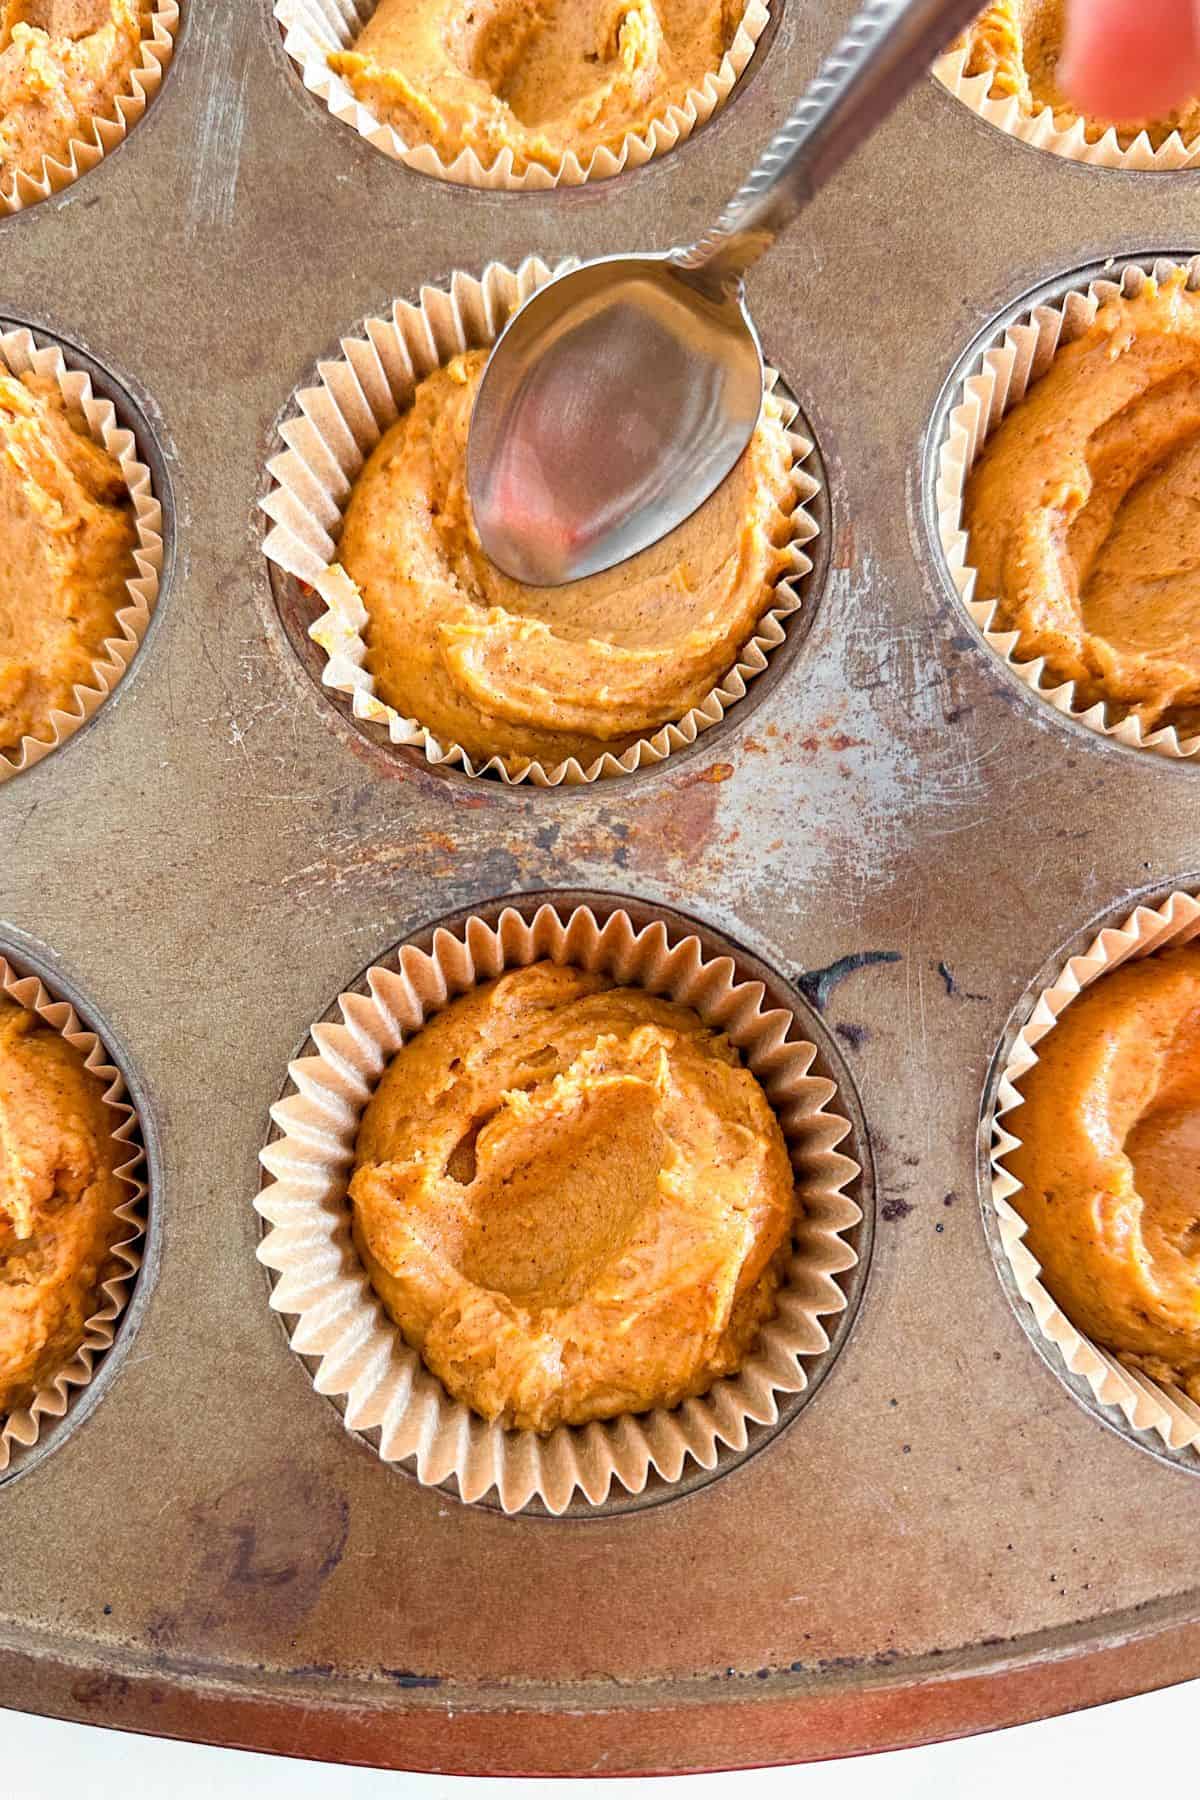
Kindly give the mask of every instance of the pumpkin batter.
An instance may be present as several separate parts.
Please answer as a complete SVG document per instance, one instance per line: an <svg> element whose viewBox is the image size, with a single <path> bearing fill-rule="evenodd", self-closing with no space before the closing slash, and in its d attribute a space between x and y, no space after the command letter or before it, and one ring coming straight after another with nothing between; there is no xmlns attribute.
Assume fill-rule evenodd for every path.
<svg viewBox="0 0 1200 1800"><path fill-rule="evenodd" d="M116 118L116 97L131 91L131 72L138 63L146 21L136 0L0 0L0 191L11 191L17 171L40 177L44 158L65 161L72 140L90 141L92 120Z"/></svg>
<svg viewBox="0 0 1200 1800"><path fill-rule="evenodd" d="M360 1127L351 1187L355 1241L388 1311L450 1393L487 1419L537 1431L679 1403L742 1364L760 1327L772 1313L797 1206L787 1149L767 1098L726 1038L705 1028L692 1010L573 968L542 963L506 974L456 1000L400 1049L387 1068Z"/></svg>
<svg viewBox="0 0 1200 1800"><path fill-rule="evenodd" d="M117 632L116 613L128 600L126 581L137 573L132 553L137 537L130 494L118 463L88 435L85 421L69 409L54 378L31 373L13 377L0 366L0 753L17 751L24 735L45 737L53 709L75 711L75 685L88 683L105 639Z"/></svg>
<svg viewBox="0 0 1200 1800"><path fill-rule="evenodd" d="M976 598L1000 600L993 629L1019 632L1018 660L1043 657L1056 680L1076 682L1076 707L1108 702L1111 717L1137 716L1145 730L1172 724L1185 739L1200 730L1200 297L1174 280L1103 307L1088 332L1064 349L988 440L966 486L964 513L970 562L978 571Z"/></svg>
<svg viewBox="0 0 1200 1800"><path fill-rule="evenodd" d="M1039 1061L1020 1082L1023 1104L1005 1122L1023 1142L1004 1161L1023 1185L1012 1202L1028 1223L1027 1245L1042 1266L1046 1285L1077 1329L1156 1379L1172 1382L1200 1402L1200 945L1191 945L1125 966L1103 977L1069 1006L1038 1048Z"/></svg>
<svg viewBox="0 0 1200 1800"><path fill-rule="evenodd" d="M1058 87L1058 67L1064 43L1064 0L994 0L958 42L970 50L965 72L972 77L992 72L991 99L1017 97L1022 111L1031 115L1051 107L1058 130L1068 130L1080 115ZM1123 149L1128 147L1143 128L1156 149L1176 130L1188 142L1200 132L1200 99L1195 99L1163 119L1143 121L1085 118L1085 130L1089 141L1096 141L1113 125Z"/></svg>
<svg viewBox="0 0 1200 1800"><path fill-rule="evenodd" d="M585 166L599 147L618 152L627 134L641 134L719 67L739 28L747 0L382 0L352 49L330 55L327 61L375 118L394 126L409 145L428 144L448 163L467 149L487 168L508 148L517 174L535 163L556 172L572 150Z"/></svg>
<svg viewBox="0 0 1200 1800"><path fill-rule="evenodd" d="M115 1171L117 1148L111 1137L112 1124L99 1081L86 1069L81 1053L29 1011L0 994L0 1416L27 1405L35 1393L69 1362L82 1341L86 1320L97 1310L98 1294L120 1226L114 1212L127 1196Z"/></svg>
<svg viewBox="0 0 1200 1800"><path fill-rule="evenodd" d="M614 569L555 590L530 588L502 574L485 555L470 511L465 466L471 408L488 353L479 349L459 357L420 382L412 407L385 434L353 487L338 553L368 612L366 665L381 697L402 715L416 719L445 745L458 743L476 759L499 755L513 771L536 759L549 767L575 756L586 766L607 750L615 754L698 704L730 669L772 601L774 586L785 572L796 494L791 452L777 402L769 395L754 440L733 473L704 507L666 539Z"/></svg>

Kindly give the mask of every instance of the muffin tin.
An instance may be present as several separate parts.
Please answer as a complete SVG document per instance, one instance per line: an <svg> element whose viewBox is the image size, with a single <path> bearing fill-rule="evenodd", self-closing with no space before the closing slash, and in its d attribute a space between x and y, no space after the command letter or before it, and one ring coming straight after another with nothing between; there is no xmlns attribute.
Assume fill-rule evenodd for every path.
<svg viewBox="0 0 1200 1800"><path fill-rule="evenodd" d="M978 1130L988 1070L1012 1011L1065 938L1186 880L1198 862L1196 768L1111 744L1055 715L984 647L944 582L927 516L928 437L943 386L966 347L1024 294L1096 259L1200 250L1200 177L1104 172L1038 153L992 129L928 80L753 277L754 317L819 446L829 495L828 558L808 632L714 731L658 769L587 788L537 791L445 775L366 737L315 687L275 609L257 509L277 418L348 325L463 269L680 242L704 228L851 9L787 0L762 58L711 124L640 172L545 196L464 191L397 167L314 103L290 64L268 6L214 1L185 15L169 80L121 152L63 193L0 222L1 311L61 336L119 378L144 417L143 457L160 459L176 551L151 634L122 684L77 739L0 789L0 924L87 993L108 1042L129 1046L149 1145L155 1244L137 1284L135 1335L52 1452L2 1486L7 1555L0 1691L4 1703L117 1725L409 1768L612 1773L799 1760L990 1727L1200 1674L1196 1476L1100 1425L1026 1339L997 1277L976 1199ZM799 1415L738 1469L652 1508L555 1520L466 1506L383 1465L314 1390L271 1313L253 1202L269 1106L309 1025L360 969L446 913L541 889L623 895L696 921L801 990L842 1059L860 1100L875 1177L871 1273L835 1363Z"/></svg>

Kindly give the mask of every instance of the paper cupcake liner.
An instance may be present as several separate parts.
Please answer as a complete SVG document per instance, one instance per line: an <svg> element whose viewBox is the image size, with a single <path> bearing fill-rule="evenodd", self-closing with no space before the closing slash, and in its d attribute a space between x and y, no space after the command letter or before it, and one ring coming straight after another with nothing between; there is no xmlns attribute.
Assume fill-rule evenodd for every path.
<svg viewBox="0 0 1200 1800"><path fill-rule="evenodd" d="M81 1053L87 1070L104 1085L103 1099L113 1116L112 1138L124 1160L117 1163L115 1172L129 1191L129 1198L117 1207L114 1216L127 1229L112 1246L111 1256L117 1267L100 1283L96 1309L85 1323L83 1339L73 1358L33 1398L28 1407L6 1414L0 1411L0 1473L15 1465L39 1440L44 1423L62 1419L76 1394L91 1382L99 1362L115 1341L117 1323L128 1301L141 1263L145 1223L142 1210L147 1196L144 1149L140 1140L137 1113L125 1097L124 1077L110 1061L98 1036L82 1025L71 1003L55 998L37 975L23 975L0 953L0 992L31 1011Z"/></svg>
<svg viewBox="0 0 1200 1800"><path fill-rule="evenodd" d="M1200 937L1200 901L1187 892L1175 891L1157 907L1139 905L1121 925L1101 930L1087 951L1068 959L1052 984L1040 993L1029 1020L1016 1038L998 1083L990 1130L991 1195L1001 1244L1021 1297L1031 1311L1041 1337L1053 1346L1070 1372L1084 1379L1099 1405L1118 1407L1133 1430L1156 1432L1170 1451L1200 1449L1200 1406L1179 1389L1129 1367L1081 1333L1058 1306L1040 1279L1042 1269L1024 1242L1027 1225L1012 1202L1022 1188L1004 1161L1022 1141L1000 1121L1023 1101L1018 1086L1038 1060L1036 1048L1054 1027L1066 1007L1087 987L1122 964Z"/></svg>
<svg viewBox="0 0 1200 1800"><path fill-rule="evenodd" d="M0 217L15 213L64 189L95 166L124 139L146 111L147 106L160 87L173 53L180 19L178 0L157 0L140 47L140 59L131 72L129 91L116 97L114 117L90 120L90 136L72 140L65 160L46 157L37 176L18 171L7 189L0 184Z"/></svg>
<svg viewBox="0 0 1200 1800"><path fill-rule="evenodd" d="M491 263L479 280L457 272L447 289L423 289L418 307L396 301L390 319L368 319L364 336L341 340L342 357L319 365L320 383L297 394L298 411L279 428L289 448L267 464L274 484L261 505L274 524L264 541L264 552L278 567L313 588L327 607L308 633L329 656L321 677L326 686L350 697L355 718L384 726L393 745L419 748L432 765L459 766L468 777L494 776L511 785L527 781L539 786L588 783L659 764L723 718L785 639L785 621L804 605L798 585L814 566L806 550L819 533L808 506L821 484L801 466L815 448L811 440L789 429L795 488L786 573L736 663L695 708L619 753L605 751L585 768L575 757L549 767L533 760L513 774L498 755L478 764L461 745L441 742L417 720L402 715L383 701L365 664L367 612L354 585L336 562L338 535L353 483L385 431L410 404L418 381L465 349L492 344L513 311L558 271L531 257L516 271ZM799 413L769 369L766 387L779 393L790 429Z"/></svg>
<svg viewBox="0 0 1200 1800"><path fill-rule="evenodd" d="M453 1478L463 1501L478 1502L494 1487L505 1512L517 1512L535 1499L560 1514L578 1491L596 1507L616 1484L637 1495L655 1472L668 1483L679 1480L690 1458L706 1471L716 1467L722 1448L745 1450L750 1424L778 1422L776 1395L801 1392L807 1384L804 1360L830 1347L822 1319L845 1310L846 1298L835 1277L856 1265L856 1252L844 1235L860 1221L860 1208L844 1191L860 1167L837 1150L851 1126L829 1108L836 1084L812 1072L814 1045L789 1037L797 1021L789 1010L763 1010L763 984L737 981L731 957L708 958L693 935L672 943L662 921L638 929L620 906L599 917L586 905L563 914L545 903L528 919L508 906L492 926L479 917L435 933L429 953L409 946L368 971L361 990L339 996L343 1024L315 1024L310 1035L316 1050L288 1067L294 1090L270 1110L278 1134L260 1154L272 1179L254 1202L267 1227L257 1255L276 1276L269 1304L292 1319L292 1349L317 1361L315 1389L343 1400L346 1428L376 1434L378 1453L387 1462L412 1462L420 1483L435 1487ZM399 1046L452 998L506 970L544 959L592 970L693 1007L706 1023L725 1032L762 1085L784 1132L804 1207L777 1308L744 1368L679 1406L537 1434L489 1424L451 1396L410 1348L376 1296L353 1244L347 1190L360 1118L385 1066Z"/></svg>
<svg viewBox="0 0 1200 1800"><path fill-rule="evenodd" d="M135 434L119 424L113 402L95 395L89 374L72 368L56 343L39 347L33 332L24 328L0 333L0 370L18 376L29 371L54 378L66 402L80 409L94 440L105 448L120 466L133 504L137 541L132 554L138 573L126 582L130 602L116 612L117 634L104 640L93 665L90 683L74 687L72 708L52 711L38 735L25 736L17 753L0 752L0 784L42 760L91 718L124 675L145 636L158 596L163 565L162 506L154 494L149 468L138 459Z"/></svg>
<svg viewBox="0 0 1200 1800"><path fill-rule="evenodd" d="M1041 657L1019 661L1020 633L993 628L999 604L995 597L977 594L977 571L971 563L969 537L962 522L966 483L989 435L1049 367L1057 350L1081 336L1091 326L1101 306L1119 297L1134 297L1148 281L1147 269L1137 262L1115 267L1112 278L1096 279L1070 291L1058 304L1037 304L1015 323L999 329L973 360L961 382L960 397L951 408L936 460L937 531L949 575L964 607L992 649L1018 680L1061 714L1084 725L1103 738L1174 760L1200 759L1200 737L1181 738L1173 726L1146 730L1135 716L1111 720L1107 701L1084 708L1075 706L1075 683L1058 681ZM1180 265L1162 257L1153 262L1152 275L1161 283L1182 270ZM1189 289L1200 287L1199 256L1185 267Z"/></svg>
<svg viewBox="0 0 1200 1800"><path fill-rule="evenodd" d="M1145 130L1140 133L1123 149L1117 129L1111 126L1098 133L1079 117L1064 129L1058 126L1053 108L1045 105L1030 113L1014 95L992 97L993 71L968 78L969 50L960 47L943 55L934 65L933 74L953 95L990 124L1032 146L1096 168L1156 172L1192 169L1200 165L1200 139L1188 143L1176 130L1156 150Z"/></svg>
<svg viewBox="0 0 1200 1800"><path fill-rule="evenodd" d="M430 145L408 145L393 126L381 123L356 97L347 83L327 66L329 54L351 48L374 11L378 0L276 0L273 13L283 32L285 47L308 89L323 101L334 118L353 127L367 142L410 169L454 183L488 190L533 191L580 184L640 167L677 146L724 105L750 61L770 18L770 0L748 0L739 29L718 70L688 92L682 104L669 106L644 134L629 132L618 153L599 147L585 165L570 151L555 172L535 164L522 173L514 173L512 150L506 149L486 169L474 151L465 149L448 165Z"/></svg>

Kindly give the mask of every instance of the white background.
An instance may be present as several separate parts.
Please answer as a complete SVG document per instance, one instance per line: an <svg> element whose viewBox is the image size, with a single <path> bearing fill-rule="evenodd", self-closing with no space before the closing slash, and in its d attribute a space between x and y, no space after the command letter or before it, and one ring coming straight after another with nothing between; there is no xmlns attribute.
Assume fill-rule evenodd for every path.
<svg viewBox="0 0 1200 1800"><path fill-rule="evenodd" d="M473 1780L352 1770L148 1739L0 1712L4 1772L0 1785L5 1800L221 1800L400 1800L637 1800L827 1800L1063 1800L1159 1800L1198 1793L1200 1782L1195 1733L1200 1714L1200 1681L1084 1713L960 1742L801 1769L637 1781Z"/></svg>

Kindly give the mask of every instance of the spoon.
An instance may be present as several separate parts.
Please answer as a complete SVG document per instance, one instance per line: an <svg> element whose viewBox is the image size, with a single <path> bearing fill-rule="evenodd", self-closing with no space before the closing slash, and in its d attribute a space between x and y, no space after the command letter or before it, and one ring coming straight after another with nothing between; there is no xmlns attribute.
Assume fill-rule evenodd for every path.
<svg viewBox="0 0 1200 1800"><path fill-rule="evenodd" d="M691 247L653 254L602 258L574 267L540 289L513 316L492 351L474 403L467 454L468 489L480 538L489 558L506 573L531 586L556 587L617 565L667 535L714 494L746 449L760 416L764 383L762 351L744 300L743 277L980 8L981 0L868 0L716 225Z"/></svg>

